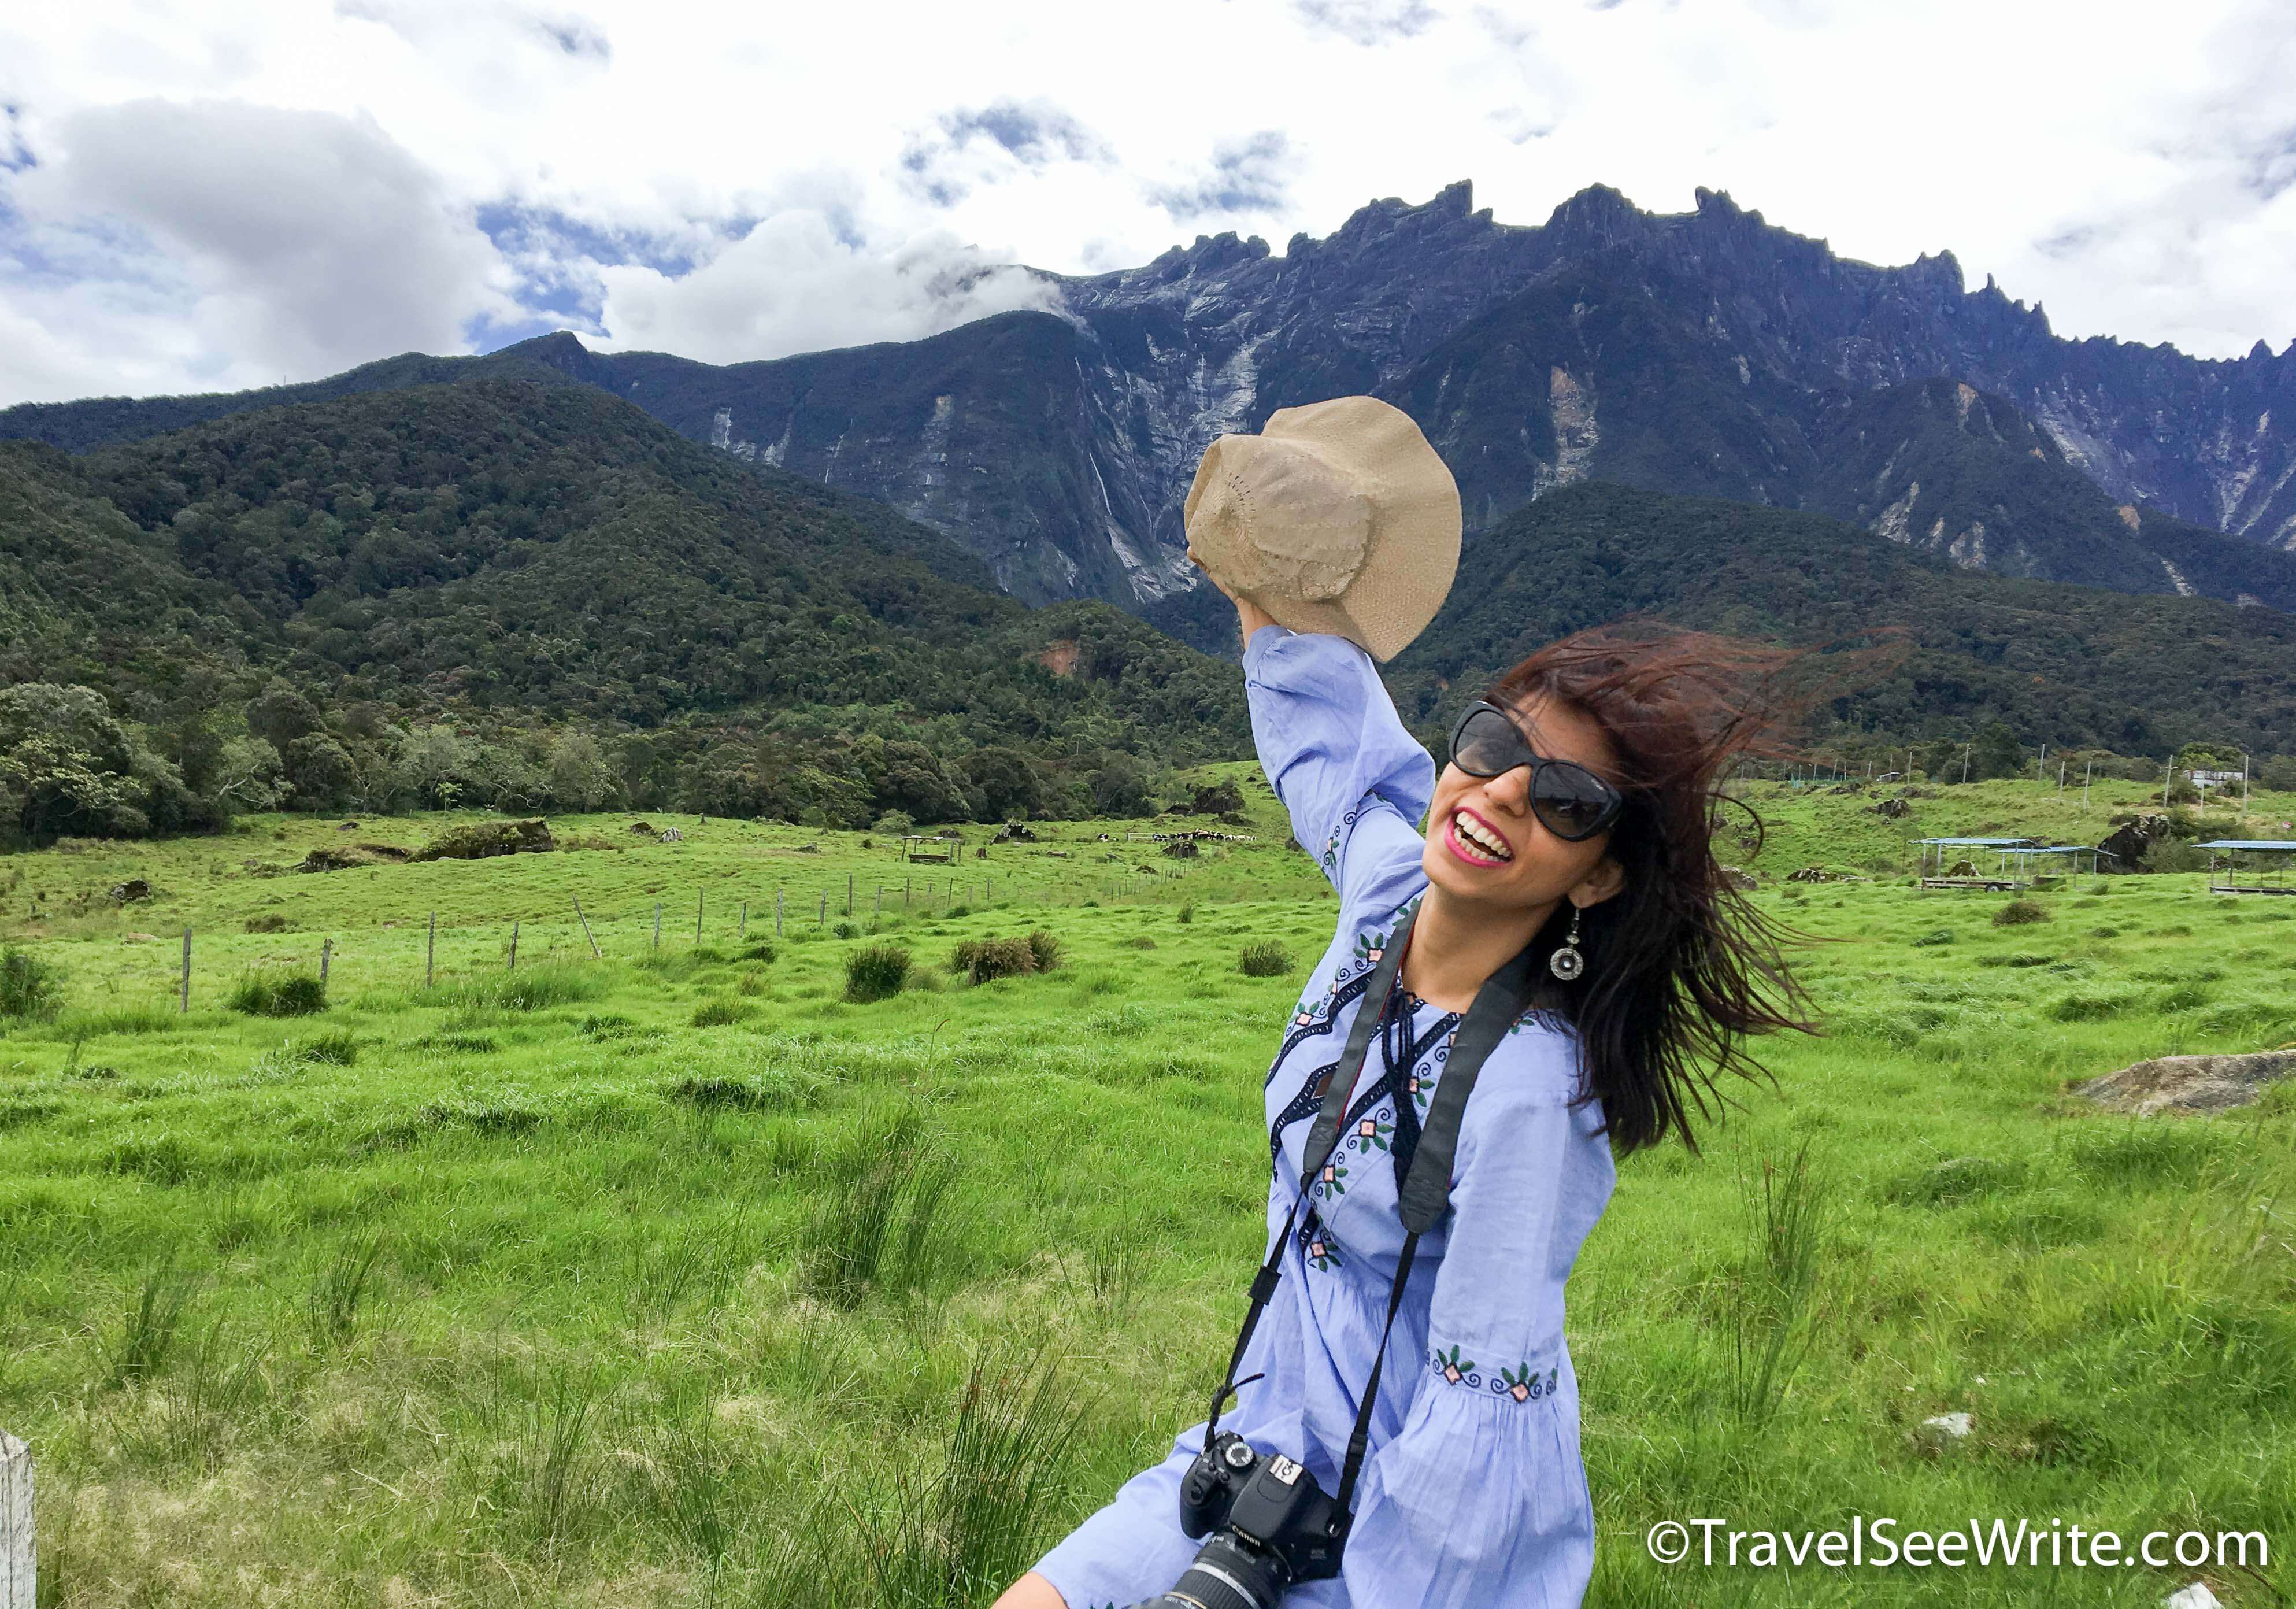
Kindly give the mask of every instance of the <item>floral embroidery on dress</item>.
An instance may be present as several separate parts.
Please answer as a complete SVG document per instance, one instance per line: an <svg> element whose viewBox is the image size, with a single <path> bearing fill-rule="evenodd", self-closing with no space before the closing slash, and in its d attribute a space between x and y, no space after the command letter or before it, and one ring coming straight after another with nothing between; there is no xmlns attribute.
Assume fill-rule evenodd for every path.
<svg viewBox="0 0 2296 1609"><path fill-rule="evenodd" d="M1339 1244L1317 1214L1311 1208L1305 1220L1295 1233L1303 1255L1314 1268L1325 1272L1345 1266Z"/></svg>
<svg viewBox="0 0 2296 1609"><path fill-rule="evenodd" d="M1390 1150L1389 1137L1394 1131L1394 1126L1383 1108L1359 1121L1348 1138L1349 1149L1378 1150L1385 1153Z"/></svg>
<svg viewBox="0 0 2296 1609"><path fill-rule="evenodd" d="M1475 1372L1478 1366L1474 1360L1463 1359L1459 1346L1455 1344L1446 1352L1439 1349L1433 1352L1433 1365L1435 1372L1451 1384L1465 1383L1479 1388L1482 1383L1481 1377Z"/></svg>
<svg viewBox="0 0 2296 1609"><path fill-rule="evenodd" d="M1335 1160L1325 1162L1316 1178L1316 1188L1329 1197L1344 1196L1347 1187L1345 1181L1349 1175L1349 1169L1343 1164Z"/></svg>
<svg viewBox="0 0 2296 1609"><path fill-rule="evenodd" d="M1447 1351L1436 1348L1432 1353L1432 1370L1448 1383L1488 1391L1521 1404L1554 1396L1560 1367L1551 1367L1542 1375L1525 1359L1511 1369L1502 1367L1488 1377L1478 1372L1478 1363L1463 1357L1461 1348L1455 1344Z"/></svg>
<svg viewBox="0 0 2296 1609"><path fill-rule="evenodd" d="M1519 1403L1543 1399L1554 1393L1559 1369L1551 1367L1542 1376L1525 1359L1514 1370L1500 1369L1500 1379L1492 1383L1492 1389Z"/></svg>

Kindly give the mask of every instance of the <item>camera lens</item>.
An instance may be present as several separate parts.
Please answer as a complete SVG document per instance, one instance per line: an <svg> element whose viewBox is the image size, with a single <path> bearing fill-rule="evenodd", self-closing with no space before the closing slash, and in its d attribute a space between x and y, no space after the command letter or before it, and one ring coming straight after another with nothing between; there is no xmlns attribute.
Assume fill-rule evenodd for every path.
<svg viewBox="0 0 2296 1609"><path fill-rule="evenodd" d="M1289 1572L1275 1556L1248 1548L1225 1532L1208 1539L1196 1559L1167 1595L1167 1599L1198 1609L1274 1609L1289 1582Z"/></svg>

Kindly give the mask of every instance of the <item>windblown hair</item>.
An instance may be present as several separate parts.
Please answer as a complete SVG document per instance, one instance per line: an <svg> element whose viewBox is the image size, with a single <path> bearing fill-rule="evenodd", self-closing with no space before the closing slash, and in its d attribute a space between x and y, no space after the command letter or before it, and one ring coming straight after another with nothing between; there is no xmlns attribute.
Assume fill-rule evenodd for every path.
<svg viewBox="0 0 2296 1609"><path fill-rule="evenodd" d="M1726 807L1725 784L1740 758L1775 754L1774 740L1796 703L1783 689L1803 656L1738 639L1629 623L1578 632L1540 649L1498 679L1487 697L1505 706L1551 700L1577 709L1602 727L1615 751L1625 808L1611 832L1608 853L1626 872L1620 892L1583 912L1584 974L1572 984L1544 988L1538 1003L1575 1028L1591 1095L1600 1100L1612 1144L1621 1153L1661 1141L1673 1130L1695 1152L1691 1111L1709 1120L1721 1075L1766 1079L1767 1071L1746 1051L1747 1037L1787 1029L1810 1032L1807 997L1786 967L1782 948L1791 936L1752 907L1717 856L1713 841ZM1542 957L1559 945L1569 914L1566 901L1535 941Z"/></svg>

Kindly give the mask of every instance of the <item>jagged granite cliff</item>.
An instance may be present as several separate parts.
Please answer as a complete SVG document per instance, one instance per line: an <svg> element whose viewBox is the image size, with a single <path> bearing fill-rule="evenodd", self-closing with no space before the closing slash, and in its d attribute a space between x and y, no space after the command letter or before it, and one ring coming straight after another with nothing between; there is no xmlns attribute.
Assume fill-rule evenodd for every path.
<svg viewBox="0 0 2296 1609"><path fill-rule="evenodd" d="M2068 341L1991 283L1972 292L1949 253L1890 268L1847 260L1702 189L1691 213L1652 215L1601 185L1575 195L1539 227L1500 225L1457 184L1421 207L1378 201L1324 239L1295 236L1280 257L1259 238L1203 237L1138 268L1090 277L1045 276L1054 312L1006 314L924 340L721 366L652 353L595 354L562 332L478 359L397 358L309 386L217 398L22 406L0 415L0 436L35 436L77 450L250 407L488 372L549 375L594 384L635 401L693 439L882 500L957 539L1023 599L1098 595L1185 626L1194 606L1178 510L1198 456L1220 431L1257 428L1275 408L1355 391L1385 396L1417 416L1459 475L1472 529L1487 529L1544 491L1588 479L1832 512L1972 568L2142 591L2189 592L2296 608L2296 348L2219 362L2107 340Z"/></svg>

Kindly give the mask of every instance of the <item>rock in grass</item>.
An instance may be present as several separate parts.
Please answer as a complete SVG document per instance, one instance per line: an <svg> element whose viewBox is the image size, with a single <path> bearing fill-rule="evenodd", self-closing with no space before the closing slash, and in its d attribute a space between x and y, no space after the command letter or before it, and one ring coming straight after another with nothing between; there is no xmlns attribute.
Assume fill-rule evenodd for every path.
<svg viewBox="0 0 2296 1609"><path fill-rule="evenodd" d="M1921 1427L1923 1433L1939 1441L1956 1441L1966 1438L1972 1432L1972 1417L1968 1412L1957 1411L1923 1419Z"/></svg>
<svg viewBox="0 0 2296 1609"><path fill-rule="evenodd" d="M2221 1609L2220 1601L2204 1582L2197 1580L2188 1586L2169 1596L2164 1601L2164 1609Z"/></svg>
<svg viewBox="0 0 2296 1609"><path fill-rule="evenodd" d="M447 858L473 859L518 853L550 851L556 847L545 821L538 817L521 820L480 822L451 828L410 857L414 861L432 861Z"/></svg>
<svg viewBox="0 0 2296 1609"><path fill-rule="evenodd" d="M2147 1116L2168 1112L2213 1112L2254 1103L2269 1084L2296 1075L2296 1048L2239 1055L2202 1055L2161 1057L2144 1061L2074 1086L2072 1092L2110 1111Z"/></svg>

